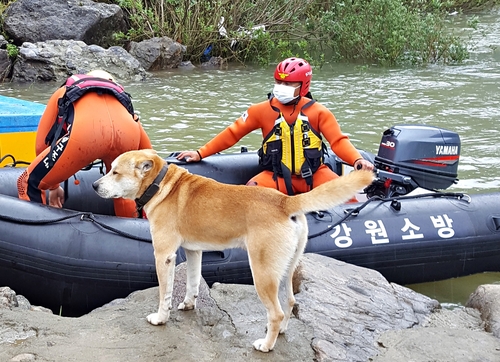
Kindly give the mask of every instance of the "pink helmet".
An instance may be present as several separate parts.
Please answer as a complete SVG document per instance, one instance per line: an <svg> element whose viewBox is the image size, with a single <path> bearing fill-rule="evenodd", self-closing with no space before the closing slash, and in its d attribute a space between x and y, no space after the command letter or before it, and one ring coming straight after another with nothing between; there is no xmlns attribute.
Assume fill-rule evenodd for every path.
<svg viewBox="0 0 500 362"><path fill-rule="evenodd" d="M305 96L308 94L312 77L312 69L310 65L306 60L299 58L292 57L294 58L288 58L284 60L278 64L274 73L274 78L279 81L290 82L301 82L300 96Z"/></svg>

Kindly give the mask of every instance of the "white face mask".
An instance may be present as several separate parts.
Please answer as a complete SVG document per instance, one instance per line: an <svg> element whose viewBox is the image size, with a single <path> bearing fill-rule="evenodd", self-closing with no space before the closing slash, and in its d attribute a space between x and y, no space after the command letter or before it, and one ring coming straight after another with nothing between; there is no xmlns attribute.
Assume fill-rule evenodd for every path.
<svg viewBox="0 0 500 362"><path fill-rule="evenodd" d="M295 94L295 90L301 86L295 87L289 86L282 84L275 84L273 90L273 94L276 99L282 104L286 104L292 101L298 97L298 96L293 95Z"/></svg>

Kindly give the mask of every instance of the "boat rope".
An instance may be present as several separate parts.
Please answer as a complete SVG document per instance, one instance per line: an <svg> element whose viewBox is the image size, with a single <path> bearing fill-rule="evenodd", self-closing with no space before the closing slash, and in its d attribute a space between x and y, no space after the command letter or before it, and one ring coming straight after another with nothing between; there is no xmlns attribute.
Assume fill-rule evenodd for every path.
<svg viewBox="0 0 500 362"><path fill-rule="evenodd" d="M365 208L369 204L375 201L379 201L382 203L391 202L391 206L397 210L399 210L401 206L399 203L400 200L415 199L429 197L437 198L440 197L447 197L465 201L469 203L471 202L471 197L467 194L461 193L439 192L430 193L411 195L407 195L384 198L375 195L367 200L361 205L355 208L345 210L345 215L337 221L327 227L323 230L317 233L308 236L308 239L312 239L319 236L323 235L342 223L351 216L357 216L361 210ZM333 214L327 211L319 211L311 214L316 220L321 221L327 214L331 220L328 221L333 221Z"/></svg>
<svg viewBox="0 0 500 362"><path fill-rule="evenodd" d="M52 224L64 221L73 218L78 218L82 221L90 221L98 225L104 229L111 231L119 235L132 239L145 242L152 243L152 238L145 238L138 236L130 234L122 230L120 230L97 220L92 213L84 212L76 212L76 213L58 218L33 220L35 219L25 219L8 216L0 214L0 220L4 220L10 222L22 224L33 225L43 225Z"/></svg>
<svg viewBox="0 0 500 362"><path fill-rule="evenodd" d="M460 193L450 193L437 192L414 195L409 195L384 198L378 196L374 196L367 200L361 205L355 208L345 210L345 215L341 218L321 231L312 235L308 235L309 240L327 233L347 219L352 216L356 216L369 204L375 201L383 203L388 202L392 202L391 206L397 208L398 206L392 204L397 203L401 200L414 199L429 197L437 198L444 197L455 198L459 200L464 200L470 204L471 199L468 194ZM83 221L90 221L107 230L126 237L132 239L145 242L152 243L152 239L133 235L118 229L99 221L95 218L93 213L83 212L76 212L76 213L58 218L37 220L16 218L4 215L0 215L0 219L11 222L32 225L42 225L60 222L73 218L78 217ZM333 216L331 212L327 211L319 211L311 214L316 220L323 221L326 215L331 219L328 221L333 221Z"/></svg>
<svg viewBox="0 0 500 362"><path fill-rule="evenodd" d="M1 163L6 159L8 158L12 159L12 163L4 165L3 167L16 167L19 165L30 165L30 162L20 160L16 160L14 156L10 154L7 154L0 158L0 163ZM87 171L92 169L93 168L98 166L101 174L103 175L105 174L104 169L104 162L101 160L96 160L88 165L81 169L81 171ZM75 177L76 179L76 175L72 175Z"/></svg>
<svg viewBox="0 0 500 362"><path fill-rule="evenodd" d="M12 159L12 163L9 164L4 166L5 167L15 167L18 165L28 165L31 163L24 161L20 161L16 160L14 156L10 154L6 154L6 155L0 158L0 163L2 163L5 159L10 158Z"/></svg>
<svg viewBox="0 0 500 362"><path fill-rule="evenodd" d="M76 217L78 217L83 215L86 213L80 212L77 213L58 218L50 219L41 219L37 220L33 219L25 219L4 215L0 215L0 219L5 221L22 224L33 225L43 225L55 223L59 222Z"/></svg>
<svg viewBox="0 0 500 362"><path fill-rule="evenodd" d="M82 220L87 219L95 223L101 227L105 229L126 237L132 239L145 242L152 243L152 239L150 238L144 238L139 236L133 235L123 231L101 222L95 219L93 214L91 213L85 213L85 216L82 216Z"/></svg>

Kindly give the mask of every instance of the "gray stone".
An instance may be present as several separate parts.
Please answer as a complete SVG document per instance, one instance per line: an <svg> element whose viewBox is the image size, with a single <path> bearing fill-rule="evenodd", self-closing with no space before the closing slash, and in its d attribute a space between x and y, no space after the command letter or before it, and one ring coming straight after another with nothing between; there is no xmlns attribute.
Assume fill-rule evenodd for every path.
<svg viewBox="0 0 500 362"><path fill-rule="evenodd" d="M149 39L139 43L131 42L130 53L121 46L113 46L115 32L127 32L122 10L118 5L93 2L89 0L80 1L50 0L19 0L9 4L4 13L4 30L19 48L19 57L12 62L5 49L0 49L0 81L7 79L16 82L54 81L60 84L71 75L84 73L96 69L103 69L110 73L119 81L143 81L149 74L145 71L178 68L186 51L184 46L167 37ZM7 43L3 37L0 40L0 48L4 48Z"/></svg>
<svg viewBox="0 0 500 362"><path fill-rule="evenodd" d="M8 43L5 39L3 35L0 35L0 47L1 49L5 49Z"/></svg>
<svg viewBox="0 0 500 362"><path fill-rule="evenodd" d="M267 354L255 351L252 346L253 341L265 334L266 312L251 285L214 284L211 289L203 282L201 286L196 310L180 311L175 308L182 299L185 289L185 264L177 265L174 289L174 308L166 326L151 326L144 318L158 308L158 287L135 292L126 298L114 301L79 318L69 318L15 306L13 292L8 289L0 289L0 297L10 302L0 304L0 361L7 361L42 361L155 361L159 360L186 361L380 361L500 361L500 340L485 330L478 310L471 308L442 309L436 301L399 285L389 283L376 271L358 267L315 254L305 254L295 278L297 304L287 332L279 337L274 350ZM491 300L489 320L497 318L498 299L490 298L491 288L484 288L484 300Z"/></svg>
<svg viewBox="0 0 500 362"><path fill-rule="evenodd" d="M5 33L18 45L27 42L33 43L56 39L73 40L79 40L89 44L97 44L104 47L115 45L114 34L120 31L125 33L127 29L123 12L119 6L115 4L98 3L88 0L17 0L8 6L3 15Z"/></svg>
<svg viewBox="0 0 500 362"><path fill-rule="evenodd" d="M127 51L139 61L143 68L149 71L153 71L176 68L181 64L183 56L186 52L186 47L177 42L167 37L157 37L139 42L131 42Z"/></svg>
<svg viewBox="0 0 500 362"><path fill-rule="evenodd" d="M7 78L8 78L12 67L12 64L8 54L8 51L5 49L0 49L0 81L2 81Z"/></svg>
<svg viewBox="0 0 500 362"><path fill-rule="evenodd" d="M123 48L115 46L105 49L97 45L88 45L82 41L68 40L51 40L46 42L34 43L25 42L19 49L19 55L13 70L12 81L17 82L54 81L61 83L68 77L74 74L84 74L95 69L103 69L113 75L118 80L142 80L146 78L147 74L138 61Z"/></svg>
<svg viewBox="0 0 500 362"><path fill-rule="evenodd" d="M466 306L478 309L485 324L486 331L490 332L499 339L500 337L500 285L496 284L492 284L490 285L483 285L478 287L474 293L470 296Z"/></svg>

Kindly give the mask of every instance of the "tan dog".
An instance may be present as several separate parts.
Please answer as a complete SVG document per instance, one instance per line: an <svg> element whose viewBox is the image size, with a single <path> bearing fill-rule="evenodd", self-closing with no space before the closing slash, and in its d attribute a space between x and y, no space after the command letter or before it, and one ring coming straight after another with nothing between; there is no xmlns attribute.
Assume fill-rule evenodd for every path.
<svg viewBox="0 0 500 362"><path fill-rule="evenodd" d="M247 249L255 287L259 297L267 310L268 321L266 338L256 340L253 345L258 350L265 352L272 351L279 333L285 332L295 301L292 288L292 276L307 243L308 227L305 213L328 209L348 200L358 191L373 182L373 173L369 171L356 171L320 186L307 193L289 197L274 189L223 184L202 176L191 174L186 170L173 164L169 165L151 149L124 153L114 160L111 171L93 184L95 190L101 197L139 199L147 194L145 208L149 220L154 249L156 268L159 284L159 308L157 313L150 314L146 319L153 325L165 324L169 317L172 301L173 284L177 249L182 246L185 250L187 262L187 282L185 299L178 307L181 311L195 308L201 275L202 250L218 250L239 247ZM279 284L287 269L286 286L287 302L282 310L278 296ZM167 172L163 177L162 170Z"/></svg>

